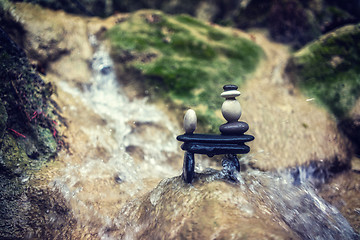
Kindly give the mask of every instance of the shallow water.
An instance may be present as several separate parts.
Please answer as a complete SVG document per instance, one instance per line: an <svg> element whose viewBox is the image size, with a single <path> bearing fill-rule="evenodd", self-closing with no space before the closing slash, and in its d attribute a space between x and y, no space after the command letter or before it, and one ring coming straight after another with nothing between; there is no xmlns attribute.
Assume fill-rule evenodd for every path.
<svg viewBox="0 0 360 240"><path fill-rule="evenodd" d="M89 148L96 148L101 147L107 153L82 157L81 162L72 162L72 155L64 155L63 159L67 164L59 176L51 183L52 187L59 190L70 203L75 216L81 225L96 229L101 239L111 238L104 233L104 229L121 219L118 214L127 202L153 189L161 179L181 175L181 169L174 169L170 162L172 154L179 157L180 148L175 136L182 132L166 116L163 112L154 106L147 103L146 99L130 101L123 92L115 76L113 63L104 46L100 45L93 36L89 38L95 50L92 63L93 77L84 89L74 88L64 82L59 84L62 90L81 100L87 107L100 116L104 120L104 124L95 124L85 130L91 142L86 143ZM249 170L242 174L234 174L240 188L248 194L249 206L242 209L252 215L252 208L256 208L259 201L263 202L273 212L274 216L282 220L303 239L352 239L356 237L352 229L346 220L336 208L327 203L317 195L313 179L315 170L311 168L299 168L295 171L286 170L276 173ZM136 162L125 150L130 146L137 146L143 153L143 158L141 162ZM144 126L145 129L152 128L152 130L139 135L132 126ZM206 168L198 160L197 171ZM316 177L317 183L321 182L326 176ZM216 177L210 181L217 181Z"/></svg>

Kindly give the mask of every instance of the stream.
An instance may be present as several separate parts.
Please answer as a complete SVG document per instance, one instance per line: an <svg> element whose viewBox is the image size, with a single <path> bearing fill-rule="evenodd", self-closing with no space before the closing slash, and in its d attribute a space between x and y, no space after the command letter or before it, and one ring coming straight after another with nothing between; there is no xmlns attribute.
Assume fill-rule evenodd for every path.
<svg viewBox="0 0 360 240"><path fill-rule="evenodd" d="M121 210L129 201L147 193L155 188L162 179L170 178L181 175L181 168L175 168L171 161L173 157L177 161L182 161L182 153L175 136L183 133L163 112L153 105L149 104L146 99L128 100L115 76L113 63L105 47L98 43L92 35L89 40L94 48L93 60L91 64L93 76L84 89L71 87L68 83L62 82L58 84L61 89L80 101L88 108L103 118L104 124L95 124L90 128L85 130L91 142L83 143L89 148L99 148L104 149L102 153L97 155L87 155L79 161L72 161L72 155L63 155L66 166L56 178L50 183L52 188L60 191L65 198L70 204L77 221L83 226L95 229L101 239L118 239L119 236L110 236L104 233L106 228L121 220L119 214ZM249 208L244 210L251 214L253 208L257 208L259 202L264 202L269 209L291 229L303 239L353 239L357 237L347 221L336 208L327 203L317 195L312 176L313 170L309 168L299 168L296 174L289 170L275 172L264 172L250 169L240 174L236 174L237 186L246 193ZM141 161L135 159L127 152L130 147L142 152ZM197 172L206 169L207 165L202 165L199 160L196 167ZM139 135L138 128L143 129L143 133ZM217 174L224 174L222 170Z"/></svg>

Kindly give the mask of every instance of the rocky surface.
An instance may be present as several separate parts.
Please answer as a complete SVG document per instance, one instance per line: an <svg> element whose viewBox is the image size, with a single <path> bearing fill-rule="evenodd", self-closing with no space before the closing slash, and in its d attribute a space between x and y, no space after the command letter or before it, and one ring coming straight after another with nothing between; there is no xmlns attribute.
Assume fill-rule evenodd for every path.
<svg viewBox="0 0 360 240"><path fill-rule="evenodd" d="M252 145L253 161L254 166L264 169L270 169L304 164L314 160L335 162L340 168L346 166L349 160L349 146L347 141L337 129L336 124L324 110L315 106L312 101L302 95L283 79L282 72L289 57L288 49L265 39L262 34L254 32L251 35L254 40L265 49L267 57L253 78L248 80L246 85L240 88L243 95L238 98L244 109L243 119L250 125L249 133L254 135L256 139ZM56 80L59 75L64 80L69 80L70 84L79 83L85 87L84 82L89 71L88 66L90 46L86 44L87 33L97 33L102 27L109 27L117 19L122 19L127 29L126 20L130 22L134 20L119 16L108 20L101 24L93 20L88 20L90 26L85 30L79 30L86 25L84 21L72 16L56 17L47 19L48 24L52 25L51 19L55 22L60 22L58 32L68 33L70 43L63 46L68 46L65 54L57 60L48 62L47 78ZM200 132L210 119L214 119L213 127L217 132L222 120L220 111L222 98L218 96L221 92L221 85L218 94L213 94L205 101L210 104L205 109L211 108L215 110L215 114L206 112L201 115L204 104L197 102L204 97L196 91L187 97L188 104L199 105L197 110ZM143 92L149 89L137 85L133 78L139 73L133 75L134 71L129 68L129 63L134 64L129 57L123 64L119 63L117 68L121 69L120 76L125 86L138 86L137 91ZM36 11L37 8L30 5L23 18L27 18L29 26L32 12L50 13L49 9ZM137 21L155 19L154 15L139 12L132 19ZM238 31L221 30L215 27L219 33L227 34L231 33L250 38L250 36ZM35 32L28 30L28 35L37 34L37 41L44 41L39 36L43 35L40 30L47 29L39 26ZM214 91L209 89L204 84L200 92L212 93ZM79 26L67 25L66 21L78 22ZM176 97L173 101L176 105L184 99ZM35 18L32 28L42 23ZM78 62L82 67L77 68L71 67ZM115 59L120 59L123 54L114 55ZM79 35L70 34L76 28ZM208 25L201 25L202 29L207 29ZM78 58L70 62L65 59ZM164 37L173 35L166 32ZM57 38L54 42L62 43ZM143 61L140 54L138 61ZM74 76L71 71L77 71ZM25 7L20 6L19 10ZM58 14L63 16L63 12ZM160 52L154 55L159 55L163 48ZM292 146L297 146L296 150Z"/></svg>
<svg viewBox="0 0 360 240"><path fill-rule="evenodd" d="M118 225L108 229L108 233L111 237L115 237L139 239L143 238L154 239L175 239L179 237L186 239L204 239L217 238L221 239L264 238L269 238L286 239L290 237L295 239L299 238L296 234L292 233L289 228L280 224L276 221L273 221L268 209L263 205L257 207L256 210L252 208L251 203L244 192L237 185L220 181L207 182L206 177L211 178L211 176L203 175L193 186L184 183L180 177L164 180L151 192L127 205L120 213L120 220ZM120 221L123 219L128 219L125 221Z"/></svg>
<svg viewBox="0 0 360 240"><path fill-rule="evenodd" d="M333 237L340 237L351 238L355 236L345 222L339 224L335 211L326 213L332 216L333 221L330 225L322 215L330 209L325 203L321 211L317 201L324 201L314 195L312 200L311 191L303 193L304 187L295 186L281 178L276 181L272 181L273 178L264 174L252 172L243 173L240 182L232 181L228 178L226 171L210 171L197 175L193 185L185 184L180 177L165 179L151 192L127 204L120 212L116 221L105 230L108 237L127 239L175 239L179 238L190 239L295 239L307 239ZM336 230L335 226L339 226L341 230ZM290 192L284 189L291 188Z"/></svg>

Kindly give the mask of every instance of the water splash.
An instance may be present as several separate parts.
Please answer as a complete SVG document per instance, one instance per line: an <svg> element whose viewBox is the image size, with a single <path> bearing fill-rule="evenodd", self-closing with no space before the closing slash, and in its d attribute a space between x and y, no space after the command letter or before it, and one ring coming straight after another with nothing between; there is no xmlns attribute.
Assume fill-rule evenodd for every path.
<svg viewBox="0 0 360 240"><path fill-rule="evenodd" d="M294 169L289 169L277 172L263 172L255 170L248 171L245 177L245 191L248 191L250 196L258 202L260 198L266 204L279 219L283 221L295 232L303 239L331 240L342 239L355 239L359 236L357 236L348 222L337 209L318 196L312 180L316 178L319 180L318 176L311 175L314 171L313 166L303 167L296 168L298 173L294 175ZM244 181L241 177L238 181Z"/></svg>

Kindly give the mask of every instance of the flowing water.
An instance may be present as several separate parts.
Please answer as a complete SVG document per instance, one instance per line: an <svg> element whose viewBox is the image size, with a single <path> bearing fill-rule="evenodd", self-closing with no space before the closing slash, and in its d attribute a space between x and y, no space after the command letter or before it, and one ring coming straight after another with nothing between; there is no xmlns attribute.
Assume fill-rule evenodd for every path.
<svg viewBox="0 0 360 240"><path fill-rule="evenodd" d="M179 153L175 134L180 132L163 112L154 106L147 103L146 99L137 99L130 101L123 92L115 76L113 63L104 46L100 45L94 37L89 37L94 49L94 53L91 65L93 73L93 77L84 89L74 88L64 81L59 84L60 88L82 102L88 109L101 117L104 123L100 124L95 122L85 129L89 142L84 142L80 140L75 144L84 144L89 151L98 148L103 150L94 155L83 153L80 161L73 161L73 155L66 155L62 157L67 163L66 167L62 170L62 174L53 181L52 185L55 189L59 189L71 204L79 221L86 225L99 228L99 225L106 226L109 218L118 211L126 201L137 195L150 190L163 178L180 175L182 169L174 169L168 158ZM129 145L142 152L141 161L137 163L127 152ZM140 133L135 129L144 125L145 133ZM84 121L91 121L91 119L84 119ZM82 129L87 126L78 126ZM147 129L153 129L146 133ZM79 106L72 106L73 109Z"/></svg>
<svg viewBox="0 0 360 240"><path fill-rule="evenodd" d="M293 172L289 170L282 171L277 173L266 173L258 171L253 171L247 176L250 180L246 185L246 191L249 191L255 198L262 199L269 208L296 233L303 239L355 239L356 236L352 228L347 221L336 208L332 206L318 196L314 187L315 182L324 179L312 178L313 169L311 167L307 168L297 168L299 174L294 176Z"/></svg>
<svg viewBox="0 0 360 240"><path fill-rule="evenodd" d="M175 136L181 133L162 111L147 103L146 99L130 101L123 92L115 76L113 64L105 48L97 42L92 36L90 40L95 50L92 63L93 77L85 89L72 88L66 83L59 84L62 90L81 100L84 105L103 118L105 125L94 125L85 131L89 135L90 142L86 143L89 149L101 147L108 154L82 157L81 161L73 162L70 155L64 157L67 164L59 176L52 183L52 187L59 190L69 202L78 221L81 225L96 229L100 237L106 239L108 235L102 234L105 228L120 219L118 214L128 201L133 199L152 190L160 180L180 175L182 169L174 169L171 163L171 156L177 156L175 161L182 161L178 157L181 152ZM310 168L297 170L297 172L285 171L277 173L267 173L249 169L242 178L238 173L236 178L241 189L248 193L248 201L255 207L259 201L265 202L274 214L284 222L303 239L356 239L354 231L339 211L318 196L311 180L312 174ZM128 146L135 146L137 150L143 153L141 162L136 162L126 151ZM142 135L137 134L133 126L156 127ZM198 166L197 172L205 167Z"/></svg>

